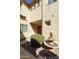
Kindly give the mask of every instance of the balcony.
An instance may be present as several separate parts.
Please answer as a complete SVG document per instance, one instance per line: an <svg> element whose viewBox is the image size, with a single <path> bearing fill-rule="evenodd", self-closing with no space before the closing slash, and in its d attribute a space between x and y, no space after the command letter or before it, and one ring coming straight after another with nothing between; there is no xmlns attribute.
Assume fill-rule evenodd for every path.
<svg viewBox="0 0 79 59"><path fill-rule="evenodd" d="M36 8L36 5L40 6L40 0L33 0L29 3L28 4L28 0L24 0L24 4L28 7L29 10L33 10L33 8Z"/></svg>
<svg viewBox="0 0 79 59"><path fill-rule="evenodd" d="M34 1L30 4L27 3L26 0L22 0L20 1L24 4L22 5L21 6L21 14L28 17L26 18L31 22L32 22L36 21L41 20L41 0L32 0Z"/></svg>
<svg viewBox="0 0 79 59"><path fill-rule="evenodd" d="M30 12L30 22L38 21L41 20L41 6L39 6L39 7Z"/></svg>

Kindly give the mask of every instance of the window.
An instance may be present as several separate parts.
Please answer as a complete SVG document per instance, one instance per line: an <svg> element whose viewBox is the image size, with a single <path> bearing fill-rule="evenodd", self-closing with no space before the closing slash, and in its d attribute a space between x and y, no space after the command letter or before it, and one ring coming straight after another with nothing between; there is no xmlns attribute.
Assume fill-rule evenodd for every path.
<svg viewBox="0 0 79 59"><path fill-rule="evenodd" d="M20 26L21 32L27 32L27 25L21 24Z"/></svg>
<svg viewBox="0 0 79 59"><path fill-rule="evenodd" d="M58 1L56 0L48 0L48 5L52 3Z"/></svg>

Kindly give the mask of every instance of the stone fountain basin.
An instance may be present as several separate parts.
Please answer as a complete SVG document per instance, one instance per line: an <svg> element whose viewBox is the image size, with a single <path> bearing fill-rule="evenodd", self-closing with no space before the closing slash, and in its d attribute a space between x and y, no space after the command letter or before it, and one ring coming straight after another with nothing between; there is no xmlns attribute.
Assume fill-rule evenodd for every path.
<svg viewBox="0 0 79 59"><path fill-rule="evenodd" d="M57 43L54 42L49 40L45 40L44 43L45 46L52 48L56 48L58 46Z"/></svg>

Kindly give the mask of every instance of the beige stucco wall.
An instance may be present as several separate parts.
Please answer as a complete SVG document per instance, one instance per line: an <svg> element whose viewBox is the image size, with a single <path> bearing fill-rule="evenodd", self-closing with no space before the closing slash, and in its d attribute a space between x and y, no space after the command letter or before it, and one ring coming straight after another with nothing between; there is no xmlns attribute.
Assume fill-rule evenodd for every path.
<svg viewBox="0 0 79 59"><path fill-rule="evenodd" d="M23 32L23 34L26 38L30 39L30 36L34 34L35 34L35 33L31 25L28 21L25 21L21 19L20 22L20 24L23 24L27 25L27 32Z"/></svg>
<svg viewBox="0 0 79 59"><path fill-rule="evenodd" d="M29 39L31 35L35 34L35 31L34 33L32 26L31 28L30 20L31 22L30 18L31 18L30 14L30 10L28 10L28 9L23 3L20 10L20 14L25 16L26 17L26 21L25 21L21 19L20 20L20 24L26 24L28 29L27 28L27 32L23 32L24 35L27 39L29 36Z"/></svg>
<svg viewBox="0 0 79 59"><path fill-rule="evenodd" d="M26 16L26 20L28 21L21 20L23 19L20 20L20 24L24 24L28 25L28 31L27 32L23 32L23 33L25 36L26 37L30 37L32 35L37 34L33 31L35 30L31 27L35 27L30 25L32 24L29 23L36 21L41 20L41 6L31 11L32 10L28 10L28 8L24 5L26 4L22 4L20 12L20 14Z"/></svg>
<svg viewBox="0 0 79 59"><path fill-rule="evenodd" d="M38 7L32 10L30 10L24 5L26 4L22 4L20 12L20 14L26 16L26 18L27 18L29 22L33 22L36 21L41 20L41 5Z"/></svg>
<svg viewBox="0 0 79 59"><path fill-rule="evenodd" d="M20 13L21 15L28 16L29 12L28 8L27 8L23 3L20 8Z"/></svg>
<svg viewBox="0 0 79 59"><path fill-rule="evenodd" d="M35 9L31 11L30 12L30 22L32 22L36 21L41 20L41 6L40 6Z"/></svg>
<svg viewBox="0 0 79 59"><path fill-rule="evenodd" d="M54 37L56 40L58 42L59 41L59 35L58 34L59 32L58 32L59 28L58 28L59 26L58 26L59 24L58 24L59 22L58 21L59 21L59 18L58 18L58 2L52 3L53 4L47 5L47 3L46 2L43 2L44 4L43 5L44 7L43 7L43 34L46 37L46 39L49 37L49 34L51 32L54 33ZM46 20L50 20L51 21L51 25L49 26L45 24L45 22ZM45 1L45 0L42 1ZM46 1L47 1L47 0Z"/></svg>
<svg viewBox="0 0 79 59"><path fill-rule="evenodd" d="M49 36L50 31L51 32L54 33L54 37L58 43L59 39L59 34L58 36L59 32L59 19L58 15L59 17L58 12L58 2L53 3L49 5L47 3L48 0L42 0L43 2L43 17L42 21L43 19L42 24L42 34L45 36L46 40ZM26 32L24 32L25 37L29 37L34 34L35 34L35 33L30 23L38 20L41 20L41 4L40 7L38 7L35 9L31 11L29 10L28 9L24 4L21 6L21 12L20 13L25 16L26 16L26 20L28 21L25 21L21 20L20 23L23 24L27 24L28 26L28 31ZM46 20L50 20L51 21L51 25L49 26L48 27L45 23Z"/></svg>

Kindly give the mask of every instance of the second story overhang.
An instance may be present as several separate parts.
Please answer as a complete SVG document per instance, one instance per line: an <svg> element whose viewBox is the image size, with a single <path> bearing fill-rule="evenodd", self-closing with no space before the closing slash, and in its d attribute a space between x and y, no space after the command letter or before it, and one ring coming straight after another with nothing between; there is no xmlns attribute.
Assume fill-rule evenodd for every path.
<svg viewBox="0 0 79 59"><path fill-rule="evenodd" d="M32 2L30 3L27 2L27 0L23 0L23 2L28 8L29 9L33 9L31 8L36 6L37 3L39 7L40 3L41 0L32 0Z"/></svg>

